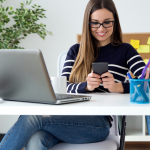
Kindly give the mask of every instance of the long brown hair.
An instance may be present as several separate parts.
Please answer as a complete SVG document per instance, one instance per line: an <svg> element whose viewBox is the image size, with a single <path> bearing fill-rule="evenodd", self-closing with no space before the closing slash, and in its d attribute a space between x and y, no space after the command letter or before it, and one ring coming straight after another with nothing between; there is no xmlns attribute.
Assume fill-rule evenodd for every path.
<svg viewBox="0 0 150 150"><path fill-rule="evenodd" d="M92 63L97 59L98 55L98 40L95 39L91 34L89 25L90 19L90 15L95 11L99 9L105 8L111 12L113 13L114 18L115 22L114 23L113 32L110 38L110 41L112 45L120 45L122 42L122 33L119 20L118 14L115 6L112 0L90 0L87 5L84 15L83 25L81 38L81 42L78 54L74 65L71 72L69 80L70 83L76 83L85 82L88 75L91 72L92 68Z"/></svg>

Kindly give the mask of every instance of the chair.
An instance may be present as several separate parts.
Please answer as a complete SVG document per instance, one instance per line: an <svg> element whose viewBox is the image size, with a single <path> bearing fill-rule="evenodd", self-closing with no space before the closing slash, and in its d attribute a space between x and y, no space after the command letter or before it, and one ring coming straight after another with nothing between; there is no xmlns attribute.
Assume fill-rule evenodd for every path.
<svg viewBox="0 0 150 150"><path fill-rule="evenodd" d="M57 76L61 76L61 75L63 68L65 60L67 55L67 51L66 51L64 52L63 52L59 55L57 63Z"/></svg>
<svg viewBox="0 0 150 150"><path fill-rule="evenodd" d="M72 144L63 142L56 145L49 150L53 150L85 150L114 150L118 150L116 149L122 150L124 149L125 131L125 125L126 127L125 120L125 116L123 116L122 129L121 133L121 137L119 140L118 125L118 120L117 116L114 116L114 120L110 129L110 133L108 137L105 141L93 143L81 144ZM59 56L57 64L57 75L60 76L62 71L65 60L67 53L68 52L64 52L59 55ZM119 141L120 139L120 143Z"/></svg>

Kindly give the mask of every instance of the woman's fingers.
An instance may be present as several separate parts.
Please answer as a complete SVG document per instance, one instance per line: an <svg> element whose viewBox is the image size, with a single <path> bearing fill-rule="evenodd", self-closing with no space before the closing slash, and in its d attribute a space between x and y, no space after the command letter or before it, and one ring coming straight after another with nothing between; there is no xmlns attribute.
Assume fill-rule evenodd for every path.
<svg viewBox="0 0 150 150"><path fill-rule="evenodd" d="M109 72L107 72L101 75L103 83L103 87L109 90L110 91L114 91L115 87L115 81L113 75Z"/></svg>
<svg viewBox="0 0 150 150"><path fill-rule="evenodd" d="M91 78L100 78L101 76L92 72L89 74L88 73L88 77Z"/></svg>
<svg viewBox="0 0 150 150"><path fill-rule="evenodd" d="M108 81L104 81L103 83L103 87L109 89L109 88L113 88L114 84L115 84L114 80L110 80Z"/></svg>
<svg viewBox="0 0 150 150"><path fill-rule="evenodd" d="M102 80L101 80L99 75L92 72L93 73L88 74L88 76L86 80L87 80L87 85L86 89L90 91L92 91L96 88L99 87L100 83L101 85Z"/></svg>
<svg viewBox="0 0 150 150"><path fill-rule="evenodd" d="M90 82L101 82L101 79L97 78L87 78L87 81Z"/></svg>
<svg viewBox="0 0 150 150"><path fill-rule="evenodd" d="M108 78L112 78L114 76L109 72L105 72L107 73L103 73L101 76L101 78L108 77Z"/></svg>

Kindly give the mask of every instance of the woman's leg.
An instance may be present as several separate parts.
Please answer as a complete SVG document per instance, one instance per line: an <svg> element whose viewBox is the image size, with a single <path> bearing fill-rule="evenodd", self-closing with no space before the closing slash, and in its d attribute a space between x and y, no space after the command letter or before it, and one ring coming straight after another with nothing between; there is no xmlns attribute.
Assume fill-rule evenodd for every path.
<svg viewBox="0 0 150 150"><path fill-rule="evenodd" d="M96 142L101 141L106 139L109 133L109 124L108 120L104 117L98 116L50 116L46 118L45 117L44 129L36 132L32 136L29 140L26 146L26 149L24 150L34 150L32 149L41 150L46 150L57 144L61 142L59 139L61 139L63 141L70 143L85 143ZM58 137L57 138L53 136L55 135ZM51 134L52 132L53 134L53 135ZM48 131L43 131L46 130Z"/></svg>
<svg viewBox="0 0 150 150"><path fill-rule="evenodd" d="M50 133L57 138L62 141L63 141L71 143L87 143L101 141L107 138L107 137L109 133L109 124L106 118L102 116L51 116L47 117L37 116L21 116L18 120L17 122L12 128L5 136L1 143L0 144L0 150L20 150L25 146L27 142L34 133L40 130L44 130Z"/></svg>
<svg viewBox="0 0 150 150"><path fill-rule="evenodd" d="M69 143L89 143L101 141L105 140L108 136L109 135L110 127L108 120L103 116L50 116L49 118L45 123L45 125L43 129L49 132L57 138L61 140L62 141Z"/></svg>
<svg viewBox="0 0 150 150"><path fill-rule="evenodd" d="M25 145L31 136L37 131L41 129L42 119L42 117L40 116L20 116L18 120L14 125L4 137L0 144L0 150L21 150Z"/></svg>
<svg viewBox="0 0 150 150"><path fill-rule="evenodd" d="M27 143L25 147L25 150L46 150L51 147L59 143L60 142L61 142L60 140L55 137L50 133L46 131L42 130L40 130L38 131L32 135L28 142Z"/></svg>
<svg viewBox="0 0 150 150"><path fill-rule="evenodd" d="M45 122L44 129L39 131L34 134L33 135L28 142L25 150L30 150L34 149L39 150L46 150L49 148L50 148L60 142L62 142L61 141L57 139L61 139L63 141L70 143L88 143L101 141L106 139L109 133L109 123L106 117L96 116L50 116L46 118L45 117ZM44 131L45 130L49 131L48 132ZM56 137L53 136L55 135Z"/></svg>

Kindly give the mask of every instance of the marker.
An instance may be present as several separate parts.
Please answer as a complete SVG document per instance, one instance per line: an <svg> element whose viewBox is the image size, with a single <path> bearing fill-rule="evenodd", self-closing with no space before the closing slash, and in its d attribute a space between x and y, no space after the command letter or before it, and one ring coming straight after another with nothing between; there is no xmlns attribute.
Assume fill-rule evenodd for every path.
<svg viewBox="0 0 150 150"><path fill-rule="evenodd" d="M141 79L143 79L145 77L146 71L149 65L150 61L150 58L147 64L144 68L142 72L142 74L140 78Z"/></svg>
<svg viewBox="0 0 150 150"><path fill-rule="evenodd" d="M129 74L131 73L127 73L128 78L131 79L132 79L131 75Z"/></svg>

